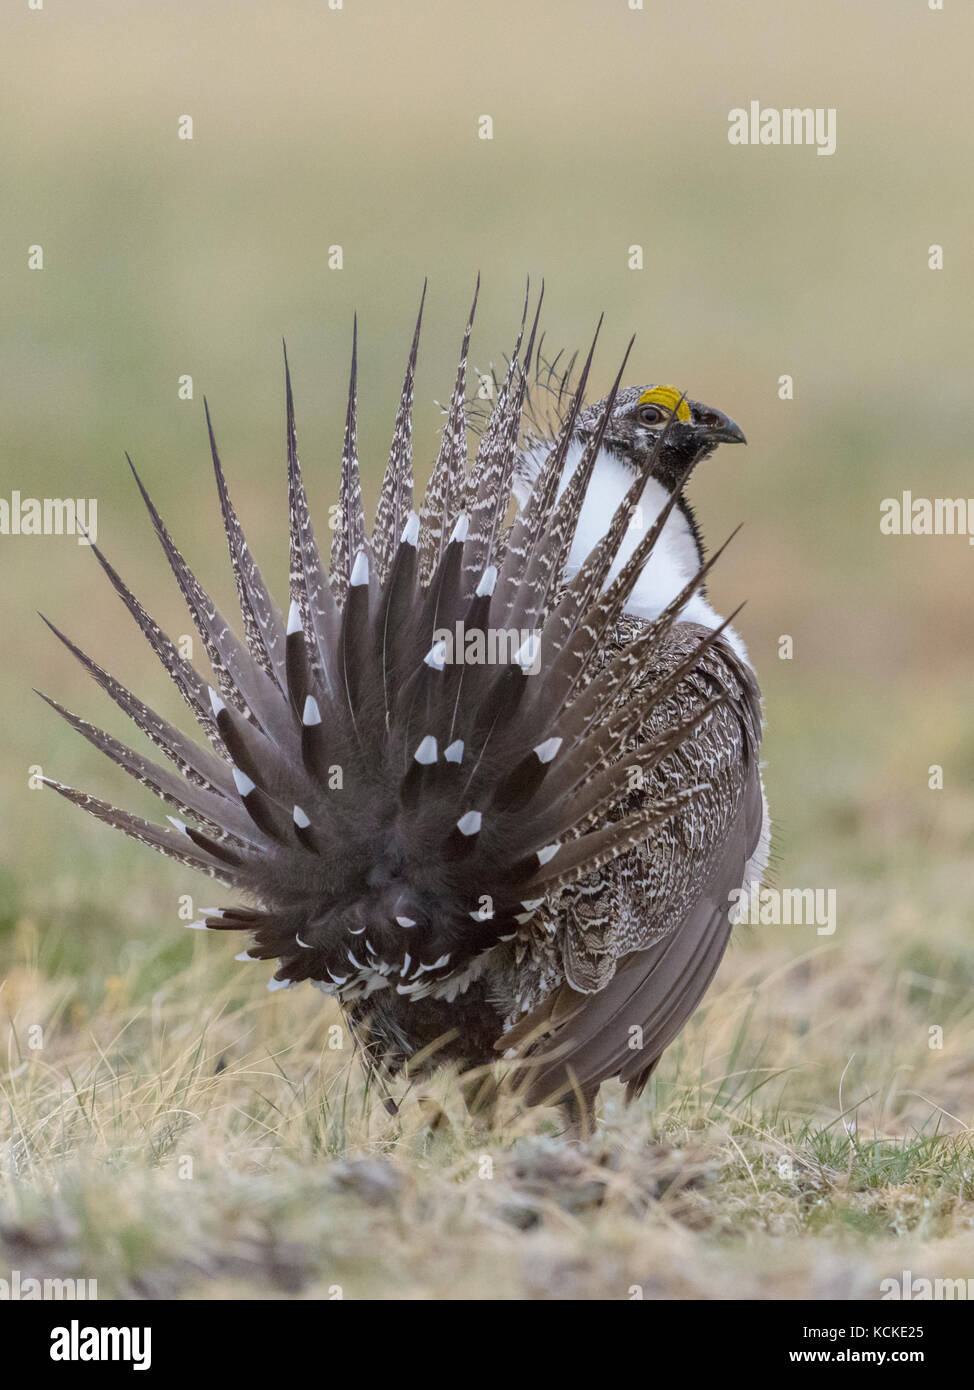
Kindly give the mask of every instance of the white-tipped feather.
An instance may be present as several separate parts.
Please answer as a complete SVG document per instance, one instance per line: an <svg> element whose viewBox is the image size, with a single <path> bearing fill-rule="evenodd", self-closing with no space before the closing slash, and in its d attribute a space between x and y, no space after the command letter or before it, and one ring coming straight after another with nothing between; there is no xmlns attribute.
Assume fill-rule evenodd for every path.
<svg viewBox="0 0 974 1390"><path fill-rule="evenodd" d="M252 779L235 765L232 769L232 777L238 792L241 797L246 797L255 790L255 784Z"/></svg>
<svg viewBox="0 0 974 1390"><path fill-rule="evenodd" d="M496 585L498 571L495 565L488 565L485 569L476 588L476 595L480 597L492 596Z"/></svg>
<svg viewBox="0 0 974 1390"><path fill-rule="evenodd" d="M438 756L438 749L437 740L431 735L426 735L419 744L414 755L415 762L425 766L434 764Z"/></svg>
<svg viewBox="0 0 974 1390"><path fill-rule="evenodd" d="M360 549L356 556L349 581L350 587L359 587L369 583L369 566L367 554L365 549Z"/></svg>
<svg viewBox="0 0 974 1390"><path fill-rule="evenodd" d="M446 645L445 640L441 640L435 643L424 658L425 664L436 671L441 671L445 668Z"/></svg>
<svg viewBox="0 0 974 1390"><path fill-rule="evenodd" d="M546 764L551 762L557 754L564 740L559 737L552 737L535 747L533 751L538 758L541 764Z"/></svg>
<svg viewBox="0 0 974 1390"><path fill-rule="evenodd" d="M540 647L540 637L536 634L531 634L520 647L516 655L516 662L526 671L535 665Z"/></svg>

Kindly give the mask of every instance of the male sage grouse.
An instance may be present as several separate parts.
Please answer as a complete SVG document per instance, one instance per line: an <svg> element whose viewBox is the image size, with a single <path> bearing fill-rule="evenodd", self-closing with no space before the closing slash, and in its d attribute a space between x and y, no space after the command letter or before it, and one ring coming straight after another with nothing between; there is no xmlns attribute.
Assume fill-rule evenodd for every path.
<svg viewBox="0 0 974 1390"><path fill-rule="evenodd" d="M55 634L175 767L170 771L49 700L71 725L176 811L167 829L53 780L48 785L108 824L231 887L246 901L206 910L195 927L249 935L241 960L277 962L270 989L309 981L341 1002L370 1066L389 1079L417 1056L469 1070L508 1054L527 1103L563 1102L588 1119L600 1082L618 1076L635 1096L701 999L728 944L731 892L760 878L768 852L768 825L759 767L760 695L742 642L705 600L702 538L682 491L695 461L744 435L728 417L665 386L618 387L597 404L583 407L591 351L574 389L550 394L556 420L549 438L534 423L537 314L522 353L527 309L507 369L468 466L466 369L472 309L437 459L418 514L413 508L412 411L421 304L371 538L364 521L356 442L356 366L354 340L336 522L327 573L315 538L298 457L292 390L285 360L290 552L289 610L282 616L245 541L210 429L213 466L242 615L241 641L192 573L136 474L149 515L208 654L212 683L182 656L94 544L99 564L187 702L210 746L196 745L54 628ZM521 506L508 524L512 492Z"/></svg>

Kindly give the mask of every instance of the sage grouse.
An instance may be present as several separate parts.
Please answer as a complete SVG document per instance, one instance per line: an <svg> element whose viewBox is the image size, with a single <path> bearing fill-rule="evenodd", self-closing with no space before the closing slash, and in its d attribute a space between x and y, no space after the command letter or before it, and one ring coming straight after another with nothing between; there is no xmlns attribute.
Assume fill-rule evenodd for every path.
<svg viewBox="0 0 974 1390"><path fill-rule="evenodd" d="M526 405L538 314L524 344L527 316L468 466L466 375L472 308L438 455L418 514L413 508L412 413L421 303L372 535L366 535L356 442L356 361L354 336L338 505L327 574L316 542L299 461L290 377L285 363L290 546L290 609L283 619L249 549L228 491L207 411L213 467L242 615L242 641L194 577L137 474L138 487L212 666L212 685L160 629L96 545L99 564L187 702L211 747L197 746L54 628L57 636L172 764L169 771L48 699L71 725L174 810L167 829L54 780L47 785L108 824L234 889L248 902L205 910L196 928L250 935L239 961L276 961L272 990L308 981L341 1002L370 1067L391 1079L418 1055L468 1071L509 1054L526 1103L561 1101L589 1116L600 1082L618 1076L636 1096L712 981L728 940L730 894L760 877L767 856L768 826L759 767L760 695L741 640L707 603L702 538L682 491L695 461L744 435L729 418L666 387L619 387L596 405L583 406L592 354L559 403L551 437L528 424ZM508 525L512 491L521 505Z"/></svg>

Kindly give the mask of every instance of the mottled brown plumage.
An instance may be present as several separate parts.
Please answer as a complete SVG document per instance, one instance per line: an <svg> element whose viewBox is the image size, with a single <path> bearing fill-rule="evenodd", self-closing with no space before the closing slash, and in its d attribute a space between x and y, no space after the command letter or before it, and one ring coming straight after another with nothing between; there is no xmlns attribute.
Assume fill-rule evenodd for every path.
<svg viewBox="0 0 974 1390"><path fill-rule="evenodd" d="M534 1055L555 1054L551 1063L533 1069L527 1095L536 1100L576 1084L589 1096L603 1080L619 1074L632 1096L640 1092L662 1052L694 1011L719 964L730 935L729 894L746 880L748 863L759 852L765 820L759 766L761 727L760 696L752 674L724 641L716 641L666 701L656 706L633 740L634 748L691 719L719 694L722 701L704 723L654 770L614 815L630 814L644 803L670 797L692 784L701 790L638 846L561 894L539 916L539 927L548 933L565 978L553 991L546 988L542 965L535 976L529 954L522 959L522 1006L532 988L543 997L525 1013L515 1018L498 1046L515 1047L520 1039L543 1030ZM698 648L707 632L694 624L680 623L642 674L642 684L658 683ZM647 626L642 620L624 617L603 659L609 661Z"/></svg>

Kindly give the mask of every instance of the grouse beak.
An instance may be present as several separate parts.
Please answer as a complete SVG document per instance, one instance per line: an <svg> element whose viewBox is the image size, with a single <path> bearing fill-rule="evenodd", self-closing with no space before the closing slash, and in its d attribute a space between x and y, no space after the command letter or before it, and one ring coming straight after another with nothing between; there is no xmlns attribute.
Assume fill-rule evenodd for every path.
<svg viewBox="0 0 974 1390"><path fill-rule="evenodd" d="M713 408L694 404L691 415L691 422L703 441L710 445L716 445L722 443L739 443L746 444L746 438L740 427L727 415Z"/></svg>

